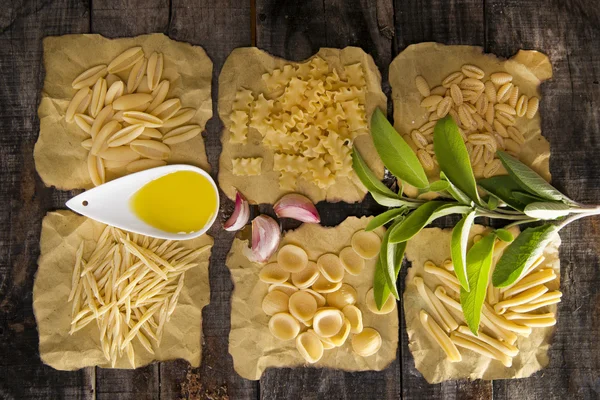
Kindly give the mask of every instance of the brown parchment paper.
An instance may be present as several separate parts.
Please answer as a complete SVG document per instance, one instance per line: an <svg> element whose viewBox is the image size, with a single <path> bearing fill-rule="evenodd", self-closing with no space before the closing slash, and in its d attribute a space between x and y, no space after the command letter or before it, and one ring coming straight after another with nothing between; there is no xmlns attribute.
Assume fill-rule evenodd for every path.
<svg viewBox="0 0 600 400"><path fill-rule="evenodd" d="M499 58L492 54L484 54L482 47L472 46L444 45L437 43L427 42L409 46L392 61L389 71L389 80L391 85L394 111L394 127L402 134L410 133L428 121L427 111L419 105L422 98L415 85L415 78L419 75L423 76L432 88L441 84L442 80L452 72L461 70L463 64L474 64L485 71L487 79L492 72L507 72L513 75L513 83L519 87L520 95L525 94L529 97L537 96L542 103L539 87L540 83L552 77L552 69L549 59L545 54L535 51L520 50L515 56L507 60ZM549 182L550 178L549 164L550 150L548 141L541 135L541 124L539 111L533 119L517 118L517 126L524 134L526 141L522 146L520 160L531 167ZM439 178L439 170L437 167L427 173L431 181Z"/></svg>
<svg viewBox="0 0 600 400"><path fill-rule="evenodd" d="M513 358L513 364L511 368L504 367L500 361L481 356L467 349L459 348L462 358L462 362L454 363L447 361L445 353L427 333L420 322L419 315L420 309L428 309L411 280L417 275L424 278L426 284L433 290L442 282L431 274L425 273L423 265L425 261L430 260L439 265L450 256L451 229L428 228L423 230L407 243L406 258L413 263L408 270L405 289L403 296L404 314L409 342L409 348L414 358L416 367L430 384L453 379L506 379L527 377L547 366L549 362L548 352L555 327L533 328L531 335L527 338L520 336L515 344L519 349L518 355ZM560 264L558 254L560 239L557 235L544 251L545 267L554 269L559 278L546 284L552 290L558 290L560 275ZM470 232L470 238L487 230L483 226L475 225ZM547 310L556 312L556 305L550 305ZM494 257L494 265L500 256L501 252ZM518 229L512 229L513 234L518 235Z"/></svg>
<svg viewBox="0 0 600 400"><path fill-rule="evenodd" d="M274 203L284 194L288 192L279 187L279 173L273 170L273 151L261 145L262 136L255 129L249 128L247 145L229 143L231 121L229 117L237 90L242 88L249 89L256 93L266 92L266 88L261 78L264 73L270 72L287 64L297 65L298 63L275 57L257 48L237 48L229 55L219 77L219 98L218 103L219 115L224 124L221 140L223 146L220 158L219 185L226 195L233 200L237 189L252 203ZM375 107L386 109L387 99L381 89L381 76L371 56L358 47L347 47L343 49L323 48L311 58L318 56L327 61L331 67L343 73L343 66L360 62L364 68L367 85L366 104L366 113L368 121ZM353 173L351 177L338 177L336 183L325 191L302 179L298 179L296 192L304 194L314 202L325 200L329 202L344 201L350 203L361 201L366 196L366 190L358 178ZM383 165L375 149L370 134L365 134L356 138L354 143L367 163L379 177L383 178ZM255 176L237 176L232 174L232 159L240 157L263 157L262 174Z"/></svg>
<svg viewBox="0 0 600 400"><path fill-rule="evenodd" d="M294 340L284 342L272 336L268 327L269 317L262 310L262 302L267 293L268 284L261 282L258 277L261 266L248 260L244 254L244 248L248 247L248 241L236 238L228 255L226 263L230 269L235 286L232 297L231 330L229 340L229 351L233 358L235 372L244 378L255 380L260 378L264 370L270 367L298 367L306 364L296 349ZM376 354L368 357L357 356L351 349L351 335L342 347L325 351L323 358L313 365L318 368L327 367L350 371L381 370L385 368L395 359L398 340L398 314L396 310L386 315L375 315L367 309L365 301L366 293L373 285L375 259L367 260L365 268L359 276L345 275L343 282L350 284L358 291L358 306L362 312L364 327L374 327L382 336L382 347ZM315 224L304 224L296 230L286 232L280 246L291 243L299 245L307 251L310 260L316 261L320 255L331 252L337 253L349 245L352 235L357 231L363 229L372 218L349 217L336 227L325 227ZM381 227L376 231L381 237L384 231Z"/></svg>
<svg viewBox="0 0 600 400"><path fill-rule="evenodd" d="M39 350L42 361L56 369L63 370L73 370L90 366L98 366L110 368L100 348L99 333L98 327L93 323L70 336L71 303L67 301L71 286L71 278L77 249L81 241L85 242L84 258L89 256L105 225L68 211L49 212L43 220L40 245L41 251L33 291L33 306L39 333ZM210 250L198 257L198 266L185 272L184 284L177 306L169 321L165 326L162 340L159 348L155 348L155 356L148 353L137 340L133 340L136 367L145 365L155 360L161 361L181 358L187 360L194 368L200 365L201 356L202 308L209 303L210 293L208 270ZM213 244L213 239L206 234L196 239L181 242L182 246L191 249ZM131 365L125 356L117 361L116 368L130 369Z"/></svg>
<svg viewBox="0 0 600 400"><path fill-rule="evenodd" d="M67 190L93 187L87 169L87 151L79 144L89 136L74 123L67 123L64 117L68 105L76 90L71 87L72 80L90 67L101 64L109 64L112 59L130 47L141 46L148 58L153 51L164 53L164 68L162 80L170 80L170 88L167 98L178 97L184 107L196 108L197 112L189 124L197 124L204 129L206 123L212 116L211 90L212 62L201 47L175 41L162 34L153 34L121 39L108 39L96 34L79 34L45 38L43 42L45 77L38 114L40 121L40 134L34 150L34 157L37 171L46 185ZM171 164L181 163L194 165L209 171L203 138L199 135L190 141L170 146L172 151L171 157L167 161ZM107 181L126 174L125 167L115 170L107 170ZM128 71L116 74L126 79Z"/></svg>

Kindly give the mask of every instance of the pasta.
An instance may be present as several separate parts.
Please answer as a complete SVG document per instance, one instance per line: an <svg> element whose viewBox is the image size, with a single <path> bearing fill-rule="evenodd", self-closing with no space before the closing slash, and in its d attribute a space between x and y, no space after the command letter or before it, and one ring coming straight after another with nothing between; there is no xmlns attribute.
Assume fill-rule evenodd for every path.
<svg viewBox="0 0 600 400"><path fill-rule="evenodd" d="M435 170L437 162L434 151L429 151L428 145L433 141L427 136L432 134L437 121L449 114L454 119L467 146L476 179L506 174L505 168L497 159L496 152L499 148L518 158L522 147L526 140L521 131L515 125L520 117L533 118L539 106L538 98L529 99L526 95L520 95L519 87L513 82L513 76L504 72L494 72L486 79L484 70L474 65L465 64L461 69L450 74L442 81L442 85L430 89L425 77L419 75L415 80L416 89L422 97L420 105L429 115L428 122L410 134L410 138L404 137L412 148L423 167L428 171ZM485 135L490 139L485 141L486 148L468 146L469 142L480 141L472 138L475 134L475 138ZM480 146L484 143L473 143ZM505 143L510 138L511 142ZM418 131L420 135L413 133Z"/></svg>
<svg viewBox="0 0 600 400"><path fill-rule="evenodd" d="M261 76L265 89L257 93L244 89L238 90L229 115L229 142L235 145L247 143L250 128L257 131L263 146L274 153L273 169L279 173L279 187L285 190L296 190L296 180L303 180L313 184L324 190L335 184L337 177L348 177L353 174L351 156L352 143L356 137L368 132L365 105L366 81L363 67L360 63L344 66L342 71L332 69L326 61L319 57L314 57L308 62L296 65L289 64Z"/></svg>
<svg viewBox="0 0 600 400"><path fill-rule="evenodd" d="M123 169L129 173L164 165L171 154L170 146L190 140L201 133L202 127L195 125L184 125L194 117L196 110L183 107L179 98L166 99L170 88L169 80L162 80L164 68L164 58L162 53L153 52L147 60L142 47L134 47L123 52L107 65L98 65L83 72L73 80L72 87L77 90L70 102L65 113L65 120L69 123L74 123L89 137L82 141L82 146L90 152L88 156L88 172L94 186L106 182L106 169ZM121 76L127 76L126 80L121 80ZM163 137L164 129L168 131Z"/></svg>
<svg viewBox="0 0 600 400"><path fill-rule="evenodd" d="M236 158L232 159L232 171L234 175L243 176L251 176L260 175L262 168L262 163L263 159L259 157L257 158Z"/></svg>
<svg viewBox="0 0 600 400"><path fill-rule="evenodd" d="M175 309L184 283L185 271L197 265L194 261L200 254L207 250L209 246L194 250L185 250L185 258L178 258L175 254L184 250L175 242L154 240L155 245L151 250L148 237L138 235L134 238L115 228L107 226L96 243L95 248L86 261L83 257L84 242L78 247L73 273L71 292L68 300L73 302L70 334L74 334L95 320L99 329L100 346L107 360L114 367L117 359L126 353L132 366L136 367L131 342L137 338L144 348L151 353L160 346L160 339L166 323ZM170 256L166 253L167 245L174 249ZM148 335L154 342L154 347L147 337Z"/></svg>
<svg viewBox="0 0 600 400"><path fill-rule="evenodd" d="M431 336L438 345L443 349L446 354L449 361L452 362L460 362L462 358L458 350L454 344L446 334L442 330L436 322L430 319L428 314L424 310L420 310L420 320L427 333Z"/></svg>

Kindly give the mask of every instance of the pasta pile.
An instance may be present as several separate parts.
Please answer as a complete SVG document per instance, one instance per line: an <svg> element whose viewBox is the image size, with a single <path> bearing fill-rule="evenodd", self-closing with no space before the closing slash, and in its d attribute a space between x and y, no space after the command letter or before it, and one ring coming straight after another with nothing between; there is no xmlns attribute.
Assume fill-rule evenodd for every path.
<svg viewBox="0 0 600 400"><path fill-rule="evenodd" d="M68 105L65 118L68 123L76 123L89 137L80 144L89 151L87 159L88 172L94 185L98 186L106 181L106 171L124 168L130 173L165 165L171 153L170 145L184 142L197 136L203 129L198 125L184 125L194 117L196 110L192 108L183 108L179 98L167 99L171 83L167 80L161 80L164 66L164 62L162 53L153 52L147 59L141 47L134 47L127 50L106 65L97 65L80 74L72 83L72 87L78 90Z"/></svg>
<svg viewBox="0 0 600 400"><path fill-rule="evenodd" d="M344 66L342 72L330 67L326 61L319 57L314 57L309 61L296 66L288 65L261 76L265 90L259 94L246 89L238 89L230 117L230 143L243 145L247 143L249 128L257 130L262 138L262 145L274 153L273 170L279 172L279 186L285 190L295 190L298 178L312 183L325 190L336 182L336 177L348 177L352 172L351 150L354 138L368 132L365 108L366 82L363 68L360 63ZM233 159L233 175L258 175L262 173L262 158Z"/></svg>
<svg viewBox="0 0 600 400"><path fill-rule="evenodd" d="M556 322L554 313L545 311L545 307L559 302L562 294L559 290L550 291L546 284L556 280L557 276L552 268L544 265L544 257L540 256L532 266L523 272L517 281L509 287L498 289L489 284L481 318L481 323L478 336L474 335L466 325L459 300L460 284L453 272L452 260L447 260L441 268L430 261L425 262L424 269L427 274L424 278L415 275L413 282L416 286L419 294L428 307L420 311L420 321L427 332L444 351L450 362L460 362L462 358L458 347L473 351L483 356L498 360L506 367L512 366L512 358L518 354L519 350L515 344L518 336L529 337L533 328L554 326ZM443 283L432 290L425 282L427 275L435 276ZM482 237L477 234L475 240Z"/></svg>
<svg viewBox="0 0 600 400"><path fill-rule="evenodd" d="M450 114L458 125L467 148L476 178L489 177L506 173L500 161L495 155L497 150L501 149L518 158L522 147L526 140L523 133L515 124L520 117L533 118L538 111L539 99L519 93L519 87L513 84L513 76L504 72L492 73L486 80L484 71L475 65L463 65L461 71L453 72L444 79L441 85L430 89L429 85L423 76L417 76L415 82L417 90L423 97L420 105L429 112L429 121L419 128L403 136L416 153L423 167L428 170L432 170L437 162L433 146L433 133L436 121Z"/></svg>
<svg viewBox="0 0 600 400"><path fill-rule="evenodd" d="M175 308L184 283L185 271L198 265L194 261L202 253L211 247L207 246L194 250L186 250L175 241L154 239L150 241L149 237L135 234L126 234L117 228L106 226L87 262L83 257L84 247L83 241L77 251L72 280L72 286L68 301L72 301L72 318L70 334L74 334L95 320L98 327L101 347L105 357L114 368L117 359L125 352L132 367L135 367L133 340L137 339L149 353L154 354L152 339L155 348L159 347L164 328Z"/></svg>
<svg viewBox="0 0 600 400"><path fill-rule="evenodd" d="M357 292L353 286L343 282L345 273L353 275L360 275L365 265L365 260L378 257L381 240L377 234L360 230L353 235L351 246L344 248L338 255L330 253L320 256L316 262L309 261L306 251L300 247L292 244L285 245L278 251L276 263L267 264L260 272L260 280L270 285L262 304L263 311L270 316L269 327L271 333L278 339L285 341L295 339L297 350L308 363L315 363L321 359L325 350L343 346L352 332L351 344L355 353L364 357L372 356L381 348L382 340L378 331L369 327L363 327L363 315L357 304ZM376 314L387 314L395 309L395 299L390 295L381 311L377 309L371 288L367 294L365 299L368 310Z"/></svg>

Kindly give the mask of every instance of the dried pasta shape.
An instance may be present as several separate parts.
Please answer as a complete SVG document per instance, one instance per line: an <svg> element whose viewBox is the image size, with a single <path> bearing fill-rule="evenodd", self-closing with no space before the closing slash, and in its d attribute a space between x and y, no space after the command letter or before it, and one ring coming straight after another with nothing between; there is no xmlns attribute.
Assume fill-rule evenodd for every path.
<svg viewBox="0 0 600 400"><path fill-rule="evenodd" d="M93 124L94 120L93 118L87 115L83 114L75 114L75 115L73 119L75 122L84 132L89 134L91 130L91 125Z"/></svg>
<svg viewBox="0 0 600 400"><path fill-rule="evenodd" d="M162 139L163 135L162 134L158 129L154 128L148 128L146 127L140 137L142 139Z"/></svg>
<svg viewBox="0 0 600 400"><path fill-rule="evenodd" d="M324 347L322 341L314 332L308 331L300 334L296 339L296 347L301 356L309 363L315 363L319 361L322 357L324 352Z"/></svg>
<svg viewBox="0 0 600 400"><path fill-rule="evenodd" d="M91 95L91 89L88 87L84 87L77 92L71 100L68 106L65 114L65 118L68 123L73 122L74 117L84 100Z"/></svg>
<svg viewBox="0 0 600 400"><path fill-rule="evenodd" d="M145 127L141 124L134 124L121 129L113 134L107 141L109 147L118 147L127 144L132 141L138 138L144 131Z"/></svg>
<svg viewBox="0 0 600 400"><path fill-rule="evenodd" d="M342 264L347 273L355 276L360 275L365 266L365 260L351 247L346 247L340 252L339 257Z"/></svg>
<svg viewBox="0 0 600 400"><path fill-rule="evenodd" d="M137 88L140 84L146 72L147 60L144 56L134 64L129 74L127 82L127 93L133 93Z"/></svg>
<svg viewBox="0 0 600 400"><path fill-rule="evenodd" d="M163 123L163 128L170 128L177 127L184 124L188 122L193 118L196 113L196 110L192 108L181 108L178 112L174 114L171 118Z"/></svg>
<svg viewBox="0 0 600 400"><path fill-rule="evenodd" d="M290 277L290 273L284 270L276 263L272 263L264 266L261 270L259 274L259 279L264 282L269 284L280 283L286 282Z"/></svg>
<svg viewBox="0 0 600 400"><path fill-rule="evenodd" d="M317 302L318 307L324 307L326 304L326 297L321 294L311 289L304 289L304 291L310 294L314 297Z"/></svg>
<svg viewBox="0 0 600 400"><path fill-rule="evenodd" d="M429 85L428 84L424 77L420 75L416 77L415 82L416 87L419 92L423 97L427 97L431 94Z"/></svg>
<svg viewBox="0 0 600 400"><path fill-rule="evenodd" d="M297 287L292 284L288 282L284 282L282 283L278 283L270 285L268 289L268 292L272 292L274 290L279 290L285 293L289 296L291 296L291 295L299 290Z"/></svg>
<svg viewBox="0 0 600 400"><path fill-rule="evenodd" d="M136 64L140 60L144 57L144 53L142 47L134 47L126 50L110 62L107 69L109 73L114 74L126 70Z"/></svg>
<svg viewBox="0 0 600 400"><path fill-rule="evenodd" d="M351 245L355 252L365 259L371 259L375 257L379 254L381 243L381 239L377 234L373 232L369 232L362 230L354 234L351 240Z"/></svg>
<svg viewBox="0 0 600 400"><path fill-rule="evenodd" d="M139 93L123 95L114 100L112 104L114 110L123 110L127 111L145 104L153 100L151 94Z"/></svg>
<svg viewBox="0 0 600 400"><path fill-rule="evenodd" d="M152 140L137 139L130 143L131 149L139 154L144 157L157 160L165 160L169 158L171 151L169 147L163 143Z"/></svg>
<svg viewBox="0 0 600 400"><path fill-rule="evenodd" d="M338 291L327 294L327 305L335 307L341 309L348 305L352 305L356 304L358 295L355 288L348 284L343 283Z"/></svg>
<svg viewBox="0 0 600 400"><path fill-rule="evenodd" d="M274 290L268 293L263 300L262 305L262 309L265 314L269 316L279 313L288 311L289 296L283 292L278 290Z"/></svg>
<svg viewBox="0 0 600 400"><path fill-rule="evenodd" d="M278 313L273 315L269 321L269 329L272 334L277 338L284 341L291 340L295 338L300 331L300 324L291 314L287 313Z"/></svg>
<svg viewBox="0 0 600 400"><path fill-rule="evenodd" d="M90 130L90 136L94 139L106 121L109 121L114 116L112 105L108 105L102 109L96 118L95 118Z"/></svg>
<svg viewBox="0 0 600 400"><path fill-rule="evenodd" d="M162 160L140 159L129 163L126 167L127 172L132 173L141 171L157 167L166 165L166 162Z"/></svg>
<svg viewBox="0 0 600 400"><path fill-rule="evenodd" d="M93 88L91 99L89 107L89 113L92 117L96 117L105 105L105 99L107 92L107 84L105 79L99 78L96 82Z"/></svg>
<svg viewBox="0 0 600 400"><path fill-rule="evenodd" d="M328 253L319 257L317 261L317 265L322 276L326 278L329 281L334 283L341 282L344 276L345 270L338 256L332 253Z"/></svg>
<svg viewBox="0 0 600 400"><path fill-rule="evenodd" d="M308 329L307 332L311 332L315 334L319 338L323 345L323 347L326 351L327 350L335 348L335 346L330 339L331 338L325 338L319 337L313 329Z"/></svg>
<svg viewBox="0 0 600 400"><path fill-rule="evenodd" d="M119 161L128 163L139 159L140 155L132 150L129 146L122 146L116 147L109 148L100 152L98 156L104 160Z"/></svg>
<svg viewBox="0 0 600 400"><path fill-rule="evenodd" d="M346 305L342 310L345 317L350 323L350 333L356 334L362 332L363 328L363 323L362 312L357 306L353 305Z"/></svg>
<svg viewBox="0 0 600 400"><path fill-rule="evenodd" d="M99 186L105 182L105 175L104 166L102 160L89 152L87 161L88 171L91 179L94 186Z"/></svg>
<svg viewBox="0 0 600 400"><path fill-rule="evenodd" d="M103 78L107 73L106 65L97 65L85 71L75 78L72 83L72 87L78 90L82 88L89 87L96 83L99 78Z"/></svg>
<svg viewBox="0 0 600 400"><path fill-rule="evenodd" d="M109 105L113 103L115 99L116 99L122 96L125 90L125 83L119 80L111 84L107 91L104 101L105 105Z"/></svg>
<svg viewBox="0 0 600 400"><path fill-rule="evenodd" d="M110 170L117 170L125 167L131 162L127 161L121 161L109 160L103 159L105 169Z"/></svg>
<svg viewBox="0 0 600 400"><path fill-rule="evenodd" d="M368 327L363 329L363 331L353 336L351 341L353 350L355 353L363 357L367 357L372 355L378 352L382 344L382 340L381 336L378 331L372 328Z"/></svg>
<svg viewBox="0 0 600 400"><path fill-rule="evenodd" d="M82 147L87 150L90 150L93 143L92 139L90 138L81 142Z"/></svg>
<svg viewBox="0 0 600 400"><path fill-rule="evenodd" d="M342 282L331 282L325 277L321 274L312 286L312 289L317 292L322 294L326 293L330 293L336 291L342 286Z"/></svg>
<svg viewBox="0 0 600 400"><path fill-rule="evenodd" d="M313 318L313 328L319 337L326 338L330 338L338 333L344 324L344 315L340 310L333 308L321 308L316 311Z"/></svg>
<svg viewBox="0 0 600 400"><path fill-rule="evenodd" d="M317 302L314 296L306 292L301 290L292 294L289 298L289 311L294 317L300 321L307 321L313 318L317 310Z"/></svg>
<svg viewBox="0 0 600 400"><path fill-rule="evenodd" d="M107 142L108 138L116 132L122 128L121 124L115 120L111 120L105 125L101 129L93 140L93 144L91 150L90 149L91 154L96 155L101 151L105 150L108 146Z"/></svg>
<svg viewBox="0 0 600 400"><path fill-rule="evenodd" d="M184 142L193 138L197 136L201 133L202 129L199 125L187 125L185 126L179 127L172 130L165 134L162 138L163 143L171 145Z"/></svg>
<svg viewBox="0 0 600 400"><path fill-rule="evenodd" d="M163 121L167 120L177 113L181 108L181 103L178 98L174 98L165 101L152 110L151 114L156 116Z"/></svg>
<svg viewBox="0 0 600 400"><path fill-rule="evenodd" d="M453 342L439 326L424 310L421 310L419 316L422 326L431 337L442 349L447 354L448 361L453 362L460 362L462 358L460 353Z"/></svg>
<svg viewBox="0 0 600 400"><path fill-rule="evenodd" d="M162 53L153 52L148 60L147 71L147 76L148 87L151 91L158 85L162 76L164 63L164 58Z"/></svg>
<svg viewBox="0 0 600 400"><path fill-rule="evenodd" d="M131 124L142 124L148 128L157 128L162 126L163 121L158 118L157 117L147 113L139 111L125 111L123 114L123 120Z"/></svg>
<svg viewBox="0 0 600 400"><path fill-rule="evenodd" d="M337 347L340 347L345 344L346 341L350 333L351 329L351 325L350 321L346 318L344 318L343 324L341 328L338 333L333 336L329 338L333 344Z"/></svg>
<svg viewBox="0 0 600 400"><path fill-rule="evenodd" d="M293 284L300 289L305 289L309 287L315 283L319 276L319 270L315 262L311 261L308 261L307 265L304 269L299 272L293 273L291 275L291 279Z"/></svg>
<svg viewBox="0 0 600 400"><path fill-rule="evenodd" d="M170 82L166 80L161 82L160 82L158 86L151 92L153 99L150 105L148 107L146 111L151 112L157 107L164 102L168 94L170 87Z"/></svg>
<svg viewBox="0 0 600 400"><path fill-rule="evenodd" d="M382 315L391 313L396 308L396 302L394 297L390 294L380 310L377 307L374 297L374 292L372 287L366 294L365 300L368 310L375 314Z"/></svg>
<svg viewBox="0 0 600 400"><path fill-rule="evenodd" d="M277 261L280 267L287 271L292 273L296 273L302 271L308 264L308 257L306 251L300 247L292 244L288 244L283 246L278 252L277 257Z"/></svg>

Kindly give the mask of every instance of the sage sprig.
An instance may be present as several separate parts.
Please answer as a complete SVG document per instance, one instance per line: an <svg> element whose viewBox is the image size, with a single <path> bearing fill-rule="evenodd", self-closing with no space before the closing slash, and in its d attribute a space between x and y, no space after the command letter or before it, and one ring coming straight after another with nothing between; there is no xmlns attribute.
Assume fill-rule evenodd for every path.
<svg viewBox="0 0 600 400"><path fill-rule="evenodd" d="M435 219L455 213L463 217L453 230L450 250L455 272L461 286L461 303L466 321L472 331L477 334L483 304L485 297L496 239L511 242L505 249L492 274L492 284L497 287L508 287L536 260L558 231L575 220L600 213L600 206L585 207L572 200L551 185L529 167L502 150L496 153L509 174L476 181L466 147L456 124L450 116L440 119L435 126L433 138L434 150L440 169L440 180L430 184L426 174L414 152L387 120L381 110L376 110L371 119L371 134L376 148L385 166L398 180L400 191L396 193L383 184L371 170L355 148L353 152L353 168L360 180L378 203L391 208L374 218L368 225L368 231L390 223L382 242L382 248L376 266L374 284L374 293L377 306L381 308L390 294L398 298L397 280L407 242ZM497 229L469 248L468 243L471 227L479 216L508 221L506 227L543 221L560 221L555 224L551 222L526 228L516 239L505 229ZM440 197L430 201L406 197L402 192L402 182L415 186L421 194L435 191Z"/></svg>

